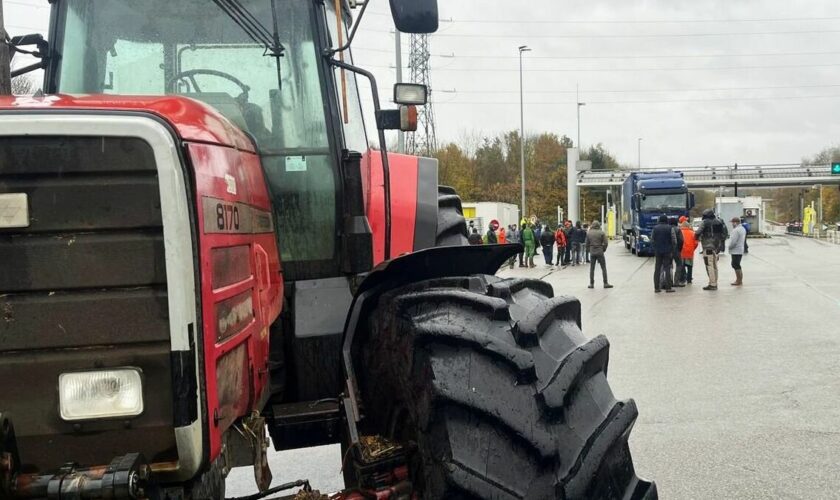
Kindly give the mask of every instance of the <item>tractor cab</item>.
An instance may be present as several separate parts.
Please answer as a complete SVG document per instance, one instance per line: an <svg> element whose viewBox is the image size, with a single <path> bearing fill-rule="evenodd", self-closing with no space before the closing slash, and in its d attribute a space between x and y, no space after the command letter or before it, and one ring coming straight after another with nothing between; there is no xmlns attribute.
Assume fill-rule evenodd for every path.
<svg viewBox="0 0 840 500"><path fill-rule="evenodd" d="M345 211L342 177L344 151L368 152L368 139L362 114L355 73L332 64L333 59L352 65L347 26L352 23L349 5L344 2L320 2L305 0L249 0L245 1L153 0L140 2L105 0L63 0L55 2L50 33L50 49L46 67L45 91L52 94L179 95L198 100L220 112L253 140L259 150L265 176L274 201L278 241L287 278L293 280L336 276L341 270L342 215ZM436 12L423 11L416 5L408 9L395 2L395 14L410 30L414 24L437 24Z"/></svg>

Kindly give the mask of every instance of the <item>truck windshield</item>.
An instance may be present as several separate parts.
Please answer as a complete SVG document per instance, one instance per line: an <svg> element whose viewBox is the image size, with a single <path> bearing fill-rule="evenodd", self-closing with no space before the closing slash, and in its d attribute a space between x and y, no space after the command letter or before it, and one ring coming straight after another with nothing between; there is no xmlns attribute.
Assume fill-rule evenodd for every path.
<svg viewBox="0 0 840 500"><path fill-rule="evenodd" d="M650 194L642 195L641 200L641 210L655 210L659 211L668 210L685 210L687 207L686 193L676 193L674 194Z"/></svg>
<svg viewBox="0 0 840 500"><path fill-rule="evenodd" d="M58 46L61 57L56 76L56 91L66 93L97 93L131 95L181 94L210 104L256 140L272 192L283 263L315 267L335 260L336 208L336 168L326 121L325 78L313 29L315 22L314 2L294 0L245 0L241 2L270 31L274 30L272 2L277 14L278 38L286 52L278 59L266 55L266 48L256 43L213 2L202 0L68 0L61 3ZM278 82L278 60L283 82Z"/></svg>

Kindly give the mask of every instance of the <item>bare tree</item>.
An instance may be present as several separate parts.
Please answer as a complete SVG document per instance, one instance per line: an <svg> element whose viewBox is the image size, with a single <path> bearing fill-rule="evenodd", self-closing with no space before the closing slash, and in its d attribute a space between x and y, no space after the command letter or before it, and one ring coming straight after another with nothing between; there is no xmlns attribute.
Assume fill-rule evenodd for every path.
<svg viewBox="0 0 840 500"><path fill-rule="evenodd" d="M37 89L37 86L34 80L27 75L24 75L13 78L11 81L11 91L13 95L31 95L35 93Z"/></svg>

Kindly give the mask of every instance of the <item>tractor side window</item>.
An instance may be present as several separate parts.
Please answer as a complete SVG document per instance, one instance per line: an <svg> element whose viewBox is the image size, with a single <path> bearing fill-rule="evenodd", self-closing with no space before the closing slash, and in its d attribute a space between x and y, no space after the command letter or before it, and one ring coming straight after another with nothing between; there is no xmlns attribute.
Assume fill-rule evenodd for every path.
<svg viewBox="0 0 840 500"><path fill-rule="evenodd" d="M345 142L345 147L350 150L364 152L368 149L367 138L357 84L356 74L339 68L334 68L334 79L336 87L336 93ZM338 46L338 41L335 11L333 2L326 2L325 20L329 30L329 45L334 48ZM342 23L342 39L345 44L348 39L348 34L345 23ZM352 53L348 50L344 52L345 61L353 64Z"/></svg>

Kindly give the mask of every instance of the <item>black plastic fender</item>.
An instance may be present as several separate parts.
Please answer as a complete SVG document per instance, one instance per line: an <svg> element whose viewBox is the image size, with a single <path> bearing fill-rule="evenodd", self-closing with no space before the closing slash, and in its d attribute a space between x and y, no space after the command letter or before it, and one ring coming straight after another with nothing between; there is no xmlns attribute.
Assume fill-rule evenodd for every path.
<svg viewBox="0 0 840 500"><path fill-rule="evenodd" d="M495 274L506 261L525 249L521 244L502 244L498 245L478 245L434 247L403 255L382 263L371 271L357 287L345 326L342 347L342 358L346 380L346 391L342 398L347 419L351 443L358 443L358 434L356 424L360 419L358 388L352 361L353 344L358 329L377 302L378 297L385 291L423 280L438 278L479 274Z"/></svg>

